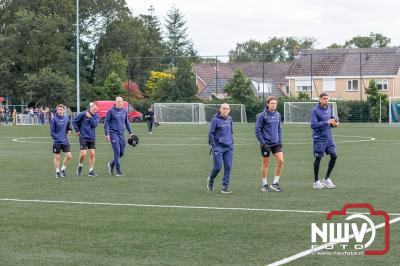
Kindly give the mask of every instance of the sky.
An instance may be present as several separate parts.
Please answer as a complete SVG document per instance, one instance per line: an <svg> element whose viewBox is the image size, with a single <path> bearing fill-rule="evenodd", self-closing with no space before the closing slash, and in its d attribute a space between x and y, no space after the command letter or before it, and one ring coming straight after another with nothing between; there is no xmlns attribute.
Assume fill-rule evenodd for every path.
<svg viewBox="0 0 400 266"><path fill-rule="evenodd" d="M285 37L289 36L302 37L313 37L317 39L316 48L324 48L334 43L342 44L356 35L367 36L370 32L381 33L387 37L391 38L391 46L400 46L400 1L396 0L329 0L277 0L273 1L267 0L183 0L126 0L128 6L134 15L145 14L151 4L155 9L155 15L164 23L167 12L173 5L185 15L188 37L194 42L194 47L201 56L226 55L235 48L237 43L242 43L252 39L263 42L273 37Z"/></svg>

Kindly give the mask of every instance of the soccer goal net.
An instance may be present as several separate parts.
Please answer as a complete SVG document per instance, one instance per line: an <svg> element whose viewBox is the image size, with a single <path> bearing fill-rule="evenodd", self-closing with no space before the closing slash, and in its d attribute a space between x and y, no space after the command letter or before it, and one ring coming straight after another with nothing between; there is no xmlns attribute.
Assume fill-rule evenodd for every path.
<svg viewBox="0 0 400 266"><path fill-rule="evenodd" d="M229 116L231 116L232 120L235 122L247 123L247 118L245 105L243 104L229 104L230 108L230 111ZM220 104L205 104L205 111L206 121L209 122L218 111L220 107Z"/></svg>
<svg viewBox="0 0 400 266"><path fill-rule="evenodd" d="M220 104L187 103L186 103L156 103L152 106L154 111L156 120L161 123L205 123L210 121L214 115L219 110ZM231 111L229 115L231 116L234 122L240 122L244 123L247 122L246 110L245 105L241 104L230 104Z"/></svg>
<svg viewBox="0 0 400 266"><path fill-rule="evenodd" d="M400 97L389 97L389 123L392 124L399 124L400 120Z"/></svg>
<svg viewBox="0 0 400 266"><path fill-rule="evenodd" d="M309 123L310 121L310 113L312 109L317 103L318 102L285 102L284 105L284 123L302 124ZM333 116L339 119L337 111L337 106L336 102L329 102L329 106L332 108Z"/></svg>
<svg viewBox="0 0 400 266"><path fill-rule="evenodd" d="M156 120L161 123L206 123L204 107L204 104L200 103L154 103L153 107L155 115Z"/></svg>

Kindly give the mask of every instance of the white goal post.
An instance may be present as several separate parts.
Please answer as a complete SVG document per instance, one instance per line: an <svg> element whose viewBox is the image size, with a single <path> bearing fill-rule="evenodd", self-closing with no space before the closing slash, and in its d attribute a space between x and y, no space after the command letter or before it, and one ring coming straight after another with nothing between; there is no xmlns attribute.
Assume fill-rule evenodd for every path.
<svg viewBox="0 0 400 266"><path fill-rule="evenodd" d="M247 122L246 108L244 104L229 104L230 108L230 112L229 114L234 122L248 123ZM220 104L204 104L205 108L206 121L208 122L211 121L212 117L217 113L220 106Z"/></svg>
<svg viewBox="0 0 400 266"><path fill-rule="evenodd" d="M155 114L155 118L158 122L163 123L172 123L176 124L183 123L183 124L188 123L196 124L197 123L206 123L210 121L215 113L218 111L220 104L187 103L154 103L153 108ZM240 122L244 123L247 122L246 110L244 104L230 104L231 111L230 114L234 122Z"/></svg>
<svg viewBox="0 0 400 266"><path fill-rule="evenodd" d="M319 102L285 102L284 105L284 123L293 124L305 124L310 123L310 113L312 109ZM337 106L336 102L329 102L329 105L332 109L333 114L337 119L338 117Z"/></svg>

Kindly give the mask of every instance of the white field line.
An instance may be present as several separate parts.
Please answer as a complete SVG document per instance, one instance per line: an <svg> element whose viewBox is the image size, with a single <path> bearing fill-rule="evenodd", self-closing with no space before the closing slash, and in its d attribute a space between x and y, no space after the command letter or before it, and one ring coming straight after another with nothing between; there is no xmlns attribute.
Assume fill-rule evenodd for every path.
<svg viewBox="0 0 400 266"><path fill-rule="evenodd" d="M206 143L141 143L140 146L197 146L210 146ZM37 139L49 139L49 137L26 137L24 138L16 138L12 139L13 142L22 143L45 144L52 144L52 141L31 141ZM376 141L376 139L372 137L356 136L340 136L343 137L355 138L357 137L362 139L350 140L336 141L335 144L344 143L352 143L367 142ZM284 145L311 145L311 137L309 142L285 142ZM181 140L188 140L203 139L205 138L185 138ZM234 145L237 146L250 145L251 143L248 144L240 143ZM95 143L98 145L108 145L108 143ZM241 139L235 140L251 140L253 139ZM72 142L69 144L80 144L78 143ZM298 140L304 140L306 139L296 139ZM255 138L253 142L256 142Z"/></svg>
<svg viewBox="0 0 400 266"><path fill-rule="evenodd" d="M324 249L329 246L340 244L340 242L332 242L330 243L324 244L317 247L313 248L303 251L291 256L272 263L267 265L268 266L276 266L283 265L309 255ZM389 221L389 225L400 221L400 216ZM381 223L374 227L377 229L381 228L385 226L385 223ZM353 234L349 236L349 239L352 239L356 236ZM371 227L366 230L367 233L372 231Z"/></svg>
<svg viewBox="0 0 400 266"><path fill-rule="evenodd" d="M300 213L317 213L326 214L331 211L311 210L301 210L279 209L255 208L222 207L202 206L178 205L149 204L125 203L120 203L98 202L72 201L43 200L39 199L22 199L4 198L0 198L0 201L11 202L44 203L63 204L86 205L114 206L140 207L149 208L164 208L187 209L193 209L216 210L241 211L267 212ZM400 213L389 213L390 216L400 216ZM361 212L346 212L349 213L359 213ZM370 214L368 213L361 213L363 214Z"/></svg>

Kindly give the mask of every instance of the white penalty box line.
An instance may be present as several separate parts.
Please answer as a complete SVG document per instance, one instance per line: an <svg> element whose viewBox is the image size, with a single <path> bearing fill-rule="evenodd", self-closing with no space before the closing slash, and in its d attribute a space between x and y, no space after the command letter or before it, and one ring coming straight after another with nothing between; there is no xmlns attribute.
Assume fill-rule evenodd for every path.
<svg viewBox="0 0 400 266"><path fill-rule="evenodd" d="M280 209L258 208L231 207L224 207L202 206L178 205L154 204L123 203L98 202L78 201L49 200L35 199L27 199L5 198L0 198L0 201L9 202L32 203L39 203L60 204L83 205L113 206L137 207L150 208L190 209L211 210L235 211L264 212L294 213L315 213L326 214L331 211L313 210L300 210ZM400 213L389 213L390 216L400 216ZM346 213L363 214L368 214L370 213L350 212Z"/></svg>

